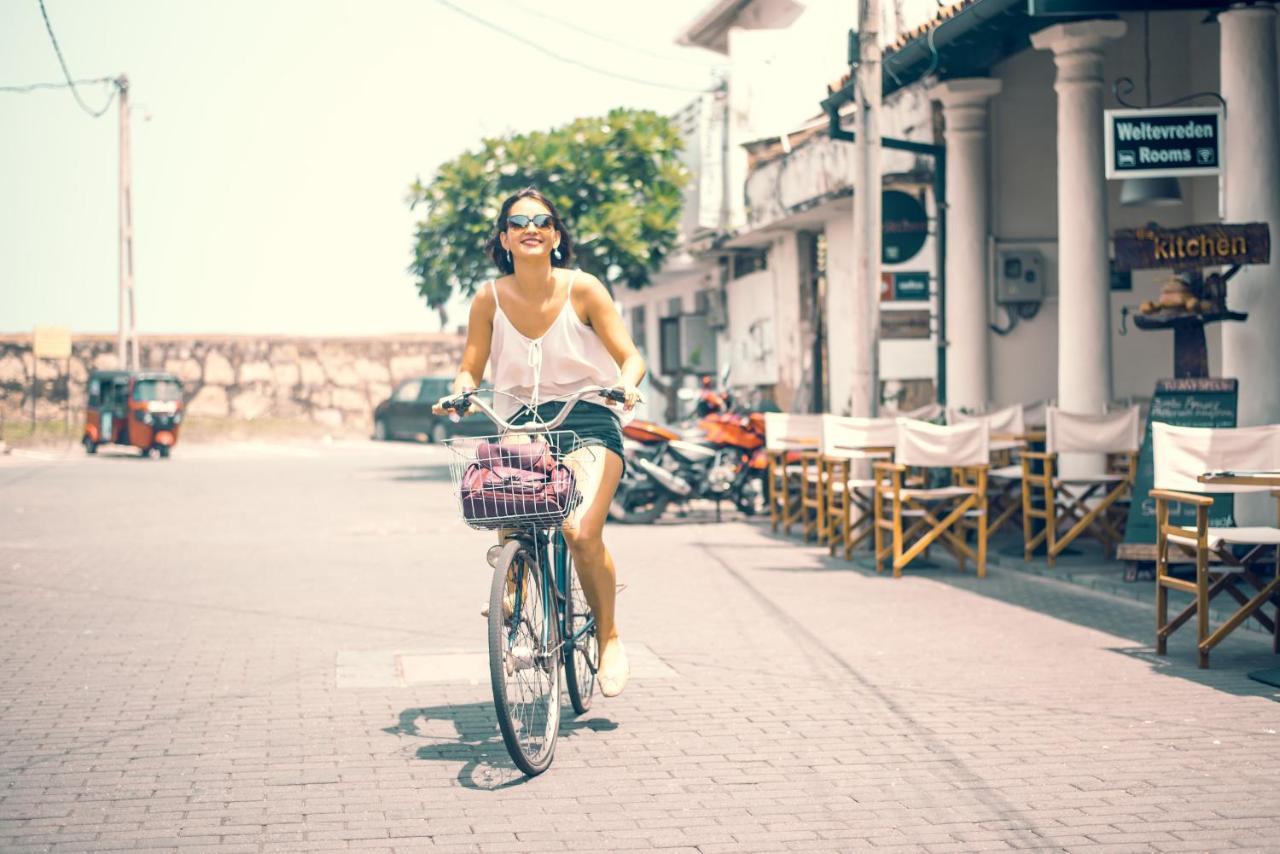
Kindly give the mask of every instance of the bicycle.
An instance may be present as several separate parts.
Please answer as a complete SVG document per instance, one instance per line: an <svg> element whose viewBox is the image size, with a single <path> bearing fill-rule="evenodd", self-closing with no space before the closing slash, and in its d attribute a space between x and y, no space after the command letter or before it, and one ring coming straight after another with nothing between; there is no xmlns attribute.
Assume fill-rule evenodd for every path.
<svg viewBox="0 0 1280 854"><path fill-rule="evenodd" d="M548 422L534 420L518 425L505 420L471 390L443 402L443 407L461 415L473 406L497 425L499 436L448 439L450 466L465 523L476 529L502 531L507 541L490 548L487 559L493 568L488 615L488 645L490 673L495 709L504 744L515 765L532 777L546 770L553 760L560 719L561 670L566 678L564 686L576 715L588 711L596 682L599 648L595 621L586 601L560 526L582 499L575 479L563 501L528 500L511 503L507 494L484 513L468 515L468 473L485 458L546 465L538 456L545 446L556 466L563 466L565 457L582 447L575 433L557 430L578 402L592 395L623 403L625 396L621 390L592 387L562 399L564 407ZM515 437L537 437L540 442L516 443Z"/></svg>

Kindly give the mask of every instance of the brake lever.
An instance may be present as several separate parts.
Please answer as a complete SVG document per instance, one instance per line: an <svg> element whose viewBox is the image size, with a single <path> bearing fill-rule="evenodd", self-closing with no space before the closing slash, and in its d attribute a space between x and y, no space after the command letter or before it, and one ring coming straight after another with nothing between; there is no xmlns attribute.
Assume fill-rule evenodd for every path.
<svg viewBox="0 0 1280 854"><path fill-rule="evenodd" d="M620 389L608 389L600 392L600 396L609 400L619 403L625 403L626 399L626 395L624 391Z"/></svg>

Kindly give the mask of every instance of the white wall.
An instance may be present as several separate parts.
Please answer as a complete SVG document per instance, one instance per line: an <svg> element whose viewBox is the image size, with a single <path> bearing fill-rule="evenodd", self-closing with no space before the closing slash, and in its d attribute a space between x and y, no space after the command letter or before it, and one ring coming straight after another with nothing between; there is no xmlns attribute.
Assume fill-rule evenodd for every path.
<svg viewBox="0 0 1280 854"><path fill-rule="evenodd" d="M765 269L730 282L728 299L729 333L728 359L732 365L731 382L735 385L775 384L778 380L778 326L776 322L774 306L775 276L773 270Z"/></svg>
<svg viewBox="0 0 1280 854"><path fill-rule="evenodd" d="M655 277L654 284L641 290L626 290L615 295L628 330L631 331L632 313L636 307L643 306L645 310L645 332L644 353L650 374L658 374L660 367L659 319L671 314L669 306L673 300L679 299L681 312L692 312L696 306L696 292L715 286L715 271L708 267L699 267L692 270L676 273L667 273ZM646 401L637 407L638 418L660 419L664 416L665 401L646 379L639 389Z"/></svg>

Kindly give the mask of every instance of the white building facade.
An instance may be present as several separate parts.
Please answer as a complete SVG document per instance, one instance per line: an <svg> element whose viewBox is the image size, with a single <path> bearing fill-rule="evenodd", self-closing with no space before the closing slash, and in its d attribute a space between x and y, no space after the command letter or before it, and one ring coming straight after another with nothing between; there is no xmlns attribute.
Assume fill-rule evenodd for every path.
<svg viewBox="0 0 1280 854"><path fill-rule="evenodd" d="M925 210L924 243L907 261L885 260L885 273L902 274L907 298L901 299L890 274L879 331L852 328L852 144L832 138L817 105L825 86L847 68L846 42L853 4L764 0L723 1L709 6L680 39L728 54L724 215L719 236L691 246L691 263L705 266L684 288L718 288L718 362L732 361L734 383L766 388L785 410L843 412L849 409L848 367L854 348L878 346L883 403L908 408L944 391L947 403L972 409L1052 399L1073 410L1100 413L1112 400L1148 397L1157 379L1173 375L1173 334L1122 326L1122 310L1156 297L1169 271L1134 271L1129 290L1111 271L1111 235L1118 228L1263 221L1280 233L1280 100L1276 44L1280 23L1272 2L1181 11L1141 10L1066 18L1029 16L1027 0L967 0L940 9L935 2L886 4L883 137L945 147L945 179L926 154L885 148L881 160L884 190L904 193ZM1134 86L1128 103L1161 104L1211 92L1227 103L1223 174L1179 179L1180 203L1160 207L1120 205L1121 184L1103 177L1103 110L1125 106L1115 94L1126 77ZM1280 281L1275 263L1244 268L1229 282L1229 308L1250 313L1247 322L1207 325L1210 374L1240 379L1240 424L1280 422ZM1159 3L1099 3L1111 10ZM1203 96L1188 103L1214 106L1214 96ZM656 290L644 299L671 299ZM854 125L844 107L843 128Z"/></svg>

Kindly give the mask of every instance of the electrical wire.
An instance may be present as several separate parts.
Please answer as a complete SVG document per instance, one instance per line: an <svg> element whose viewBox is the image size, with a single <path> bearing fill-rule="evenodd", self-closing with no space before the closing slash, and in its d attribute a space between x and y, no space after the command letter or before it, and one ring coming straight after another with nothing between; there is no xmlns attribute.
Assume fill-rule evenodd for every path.
<svg viewBox="0 0 1280 854"><path fill-rule="evenodd" d="M521 14L530 15L558 24L574 31L592 38L662 60L676 62L706 68L710 67L705 63L697 60L667 55L602 34L584 28L570 21L539 11L523 0L505 0L509 6L518 6Z"/></svg>
<svg viewBox="0 0 1280 854"><path fill-rule="evenodd" d="M44 0L38 0L40 9L46 28L65 78L66 82L79 106L89 115L93 118L99 118L110 108L115 96L115 90L112 91L106 103L100 110L94 111L80 96L76 83L72 78L58 43L45 7Z"/></svg>
<svg viewBox="0 0 1280 854"><path fill-rule="evenodd" d="M536 50L556 60L580 67L601 75L641 85L670 90L693 93L703 93L711 89L679 86L637 78L600 68L559 54L541 45L469 11L448 0L435 0L441 5L488 28L493 30Z"/></svg>
<svg viewBox="0 0 1280 854"><path fill-rule="evenodd" d="M70 84L66 82L58 82L54 83L40 83L17 85L8 85L0 86L0 92L27 93L40 90L69 88ZM74 81L74 85L88 85L114 82L114 78L97 78L95 79L83 79Z"/></svg>

